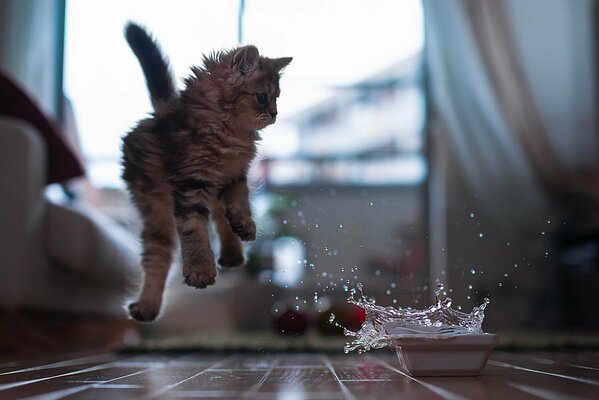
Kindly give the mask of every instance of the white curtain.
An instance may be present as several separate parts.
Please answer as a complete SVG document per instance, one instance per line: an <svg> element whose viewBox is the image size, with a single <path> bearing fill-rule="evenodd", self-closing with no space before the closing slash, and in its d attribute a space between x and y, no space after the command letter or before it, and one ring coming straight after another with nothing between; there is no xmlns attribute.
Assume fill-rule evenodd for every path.
<svg viewBox="0 0 599 400"><path fill-rule="evenodd" d="M594 191L598 186L576 172L580 167L593 172L598 166L599 146L597 135L594 56L593 49L591 0L424 0L427 35L427 55L433 108L437 116L436 133L446 136L470 192L484 210L500 226L507 229L531 229L542 219L551 217L558 191ZM568 181L578 181L574 189Z"/></svg>

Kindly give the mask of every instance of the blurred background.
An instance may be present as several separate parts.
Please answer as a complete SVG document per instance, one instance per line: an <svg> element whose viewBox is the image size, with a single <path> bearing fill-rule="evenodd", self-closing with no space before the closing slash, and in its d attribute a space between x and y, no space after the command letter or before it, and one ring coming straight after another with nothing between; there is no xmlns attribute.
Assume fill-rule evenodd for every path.
<svg viewBox="0 0 599 400"><path fill-rule="evenodd" d="M485 331L597 332L598 299L594 294L599 284L599 152L597 67L599 14L594 0L449 0L313 1L285 0L167 1L0 0L0 183L2 196L0 200L0 347L11 350L116 342L134 345L144 340L204 335L239 336L254 333L270 336L340 333L328 320L332 311L342 324L356 330L364 315L345 304L350 291L360 281L366 294L386 306L424 308L432 303L438 282L443 284L455 307L467 312L489 298ZM140 23L154 33L169 58L179 85L206 52L252 43L268 57L295 57L282 78L278 123L263 130L258 156L251 168L252 204L259 231L258 239L247 246L248 264L239 270L220 272L215 285L199 292L183 285L178 262L173 267L162 318L155 324L141 326L127 319L123 306L135 295L140 277L138 232L141 224L120 178L120 139L137 120L152 112L142 73L121 32L128 19Z"/></svg>

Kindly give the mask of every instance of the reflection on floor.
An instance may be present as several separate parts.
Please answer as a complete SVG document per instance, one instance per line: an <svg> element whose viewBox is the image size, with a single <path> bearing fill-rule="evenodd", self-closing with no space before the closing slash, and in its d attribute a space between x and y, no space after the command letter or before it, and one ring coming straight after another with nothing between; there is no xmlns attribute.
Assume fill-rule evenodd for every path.
<svg viewBox="0 0 599 400"><path fill-rule="evenodd" d="M292 354L257 354L243 353L220 355L199 353L170 355L158 354L133 355L106 353L44 358L15 361L8 358L0 358L0 399L32 398L48 400L55 399L165 399L187 398L308 400L313 399L444 399L448 400L469 399L599 399L599 352L584 352L572 352L518 353L494 352L481 377L463 378L410 378L397 370L398 363L393 352L380 352L362 355Z"/></svg>

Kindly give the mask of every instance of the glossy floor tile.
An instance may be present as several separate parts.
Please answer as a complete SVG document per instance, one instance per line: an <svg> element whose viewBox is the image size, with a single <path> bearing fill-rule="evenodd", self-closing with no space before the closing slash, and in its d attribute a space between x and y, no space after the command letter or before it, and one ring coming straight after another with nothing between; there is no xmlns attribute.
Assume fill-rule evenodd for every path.
<svg viewBox="0 0 599 400"><path fill-rule="evenodd" d="M494 352L480 377L460 377L412 378L399 371L395 353L381 352L361 355L293 354L232 354L220 355L200 353L170 355L158 354L130 355L114 353L84 354L23 360L3 358L0 364L0 399L191 399L195 398L226 399L275 399L288 400L333 399L438 399L452 400L473 399L527 399L568 400L599 399L599 351L515 353Z"/></svg>

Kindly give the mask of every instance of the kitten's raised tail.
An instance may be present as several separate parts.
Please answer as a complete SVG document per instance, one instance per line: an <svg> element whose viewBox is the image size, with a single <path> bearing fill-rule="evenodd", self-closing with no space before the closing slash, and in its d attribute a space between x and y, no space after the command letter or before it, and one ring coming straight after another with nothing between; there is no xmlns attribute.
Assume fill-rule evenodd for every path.
<svg viewBox="0 0 599 400"><path fill-rule="evenodd" d="M175 83L171 72L167 58L163 55L158 44L145 29L132 22L128 22L125 27L125 35L127 42L138 59L143 71L153 107L157 111L167 102L176 95Z"/></svg>

